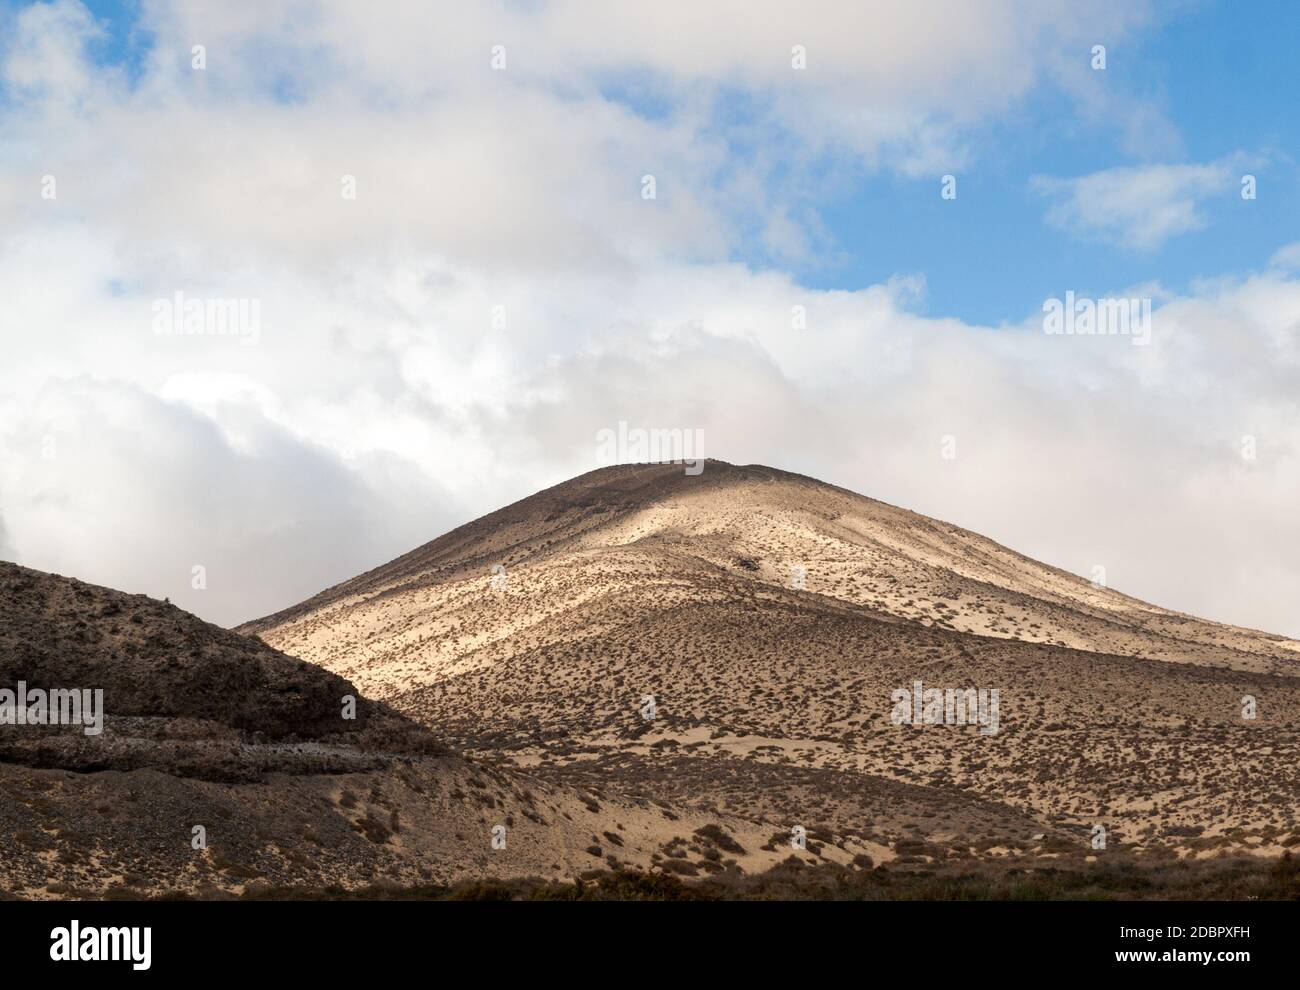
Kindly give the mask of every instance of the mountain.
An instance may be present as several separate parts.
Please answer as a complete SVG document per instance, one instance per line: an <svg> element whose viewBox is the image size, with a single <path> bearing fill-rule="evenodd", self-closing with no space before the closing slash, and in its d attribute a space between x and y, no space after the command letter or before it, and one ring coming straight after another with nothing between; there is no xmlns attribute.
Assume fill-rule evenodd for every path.
<svg viewBox="0 0 1300 990"><path fill-rule="evenodd" d="M1300 840L1294 799L1300 778L1300 642L1212 622L1145 603L1037 562L971 532L813 480L771 468L709 461L697 477L674 465L629 465L596 470L482 517L374 570L238 630L341 675L463 751L504 771L524 768L558 787L602 787L626 797L739 816L873 847L877 859L924 860L1033 852L1087 857L1100 833L1113 854L1204 856L1223 850L1277 851ZM983 692L985 724L926 724L921 706L898 700L920 688ZM940 700L938 723L959 721L963 711Z"/></svg>
<svg viewBox="0 0 1300 990"><path fill-rule="evenodd" d="M766 845L771 830L752 822L630 801L483 766L449 753L434 735L383 703L368 699L348 680L247 637L212 626L169 604L0 561L0 896L25 898L245 894L300 888L420 885L526 877L567 879L612 866L649 868L665 847L694 848L738 869L765 870L781 858ZM69 724L46 724L56 691ZM819 861L846 862L861 851L829 850ZM504 848L493 847L493 830L499 827Z"/></svg>

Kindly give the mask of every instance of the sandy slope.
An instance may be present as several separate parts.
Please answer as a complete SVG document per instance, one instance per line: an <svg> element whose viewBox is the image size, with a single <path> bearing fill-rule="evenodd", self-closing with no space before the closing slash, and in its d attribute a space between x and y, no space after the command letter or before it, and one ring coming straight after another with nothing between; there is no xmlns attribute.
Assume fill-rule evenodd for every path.
<svg viewBox="0 0 1300 990"><path fill-rule="evenodd" d="M1300 748L1300 666L1294 641L1163 610L1034 561L967 531L797 475L711 461L697 478L669 465L624 466L592 472L472 522L378 569L241 630L344 676L480 758L522 766L559 784L599 783L631 797L672 801L782 823L796 822L900 850L927 843L961 855L1064 839L1079 845L1101 824L1114 844L1164 845L1186 852L1232 846L1272 849L1295 834ZM989 736L970 726L897 726L890 721L892 691L919 680L932 687L999 689L1001 730ZM1242 718L1244 696L1257 698L1259 718ZM641 717L646 695L656 698L657 718Z"/></svg>

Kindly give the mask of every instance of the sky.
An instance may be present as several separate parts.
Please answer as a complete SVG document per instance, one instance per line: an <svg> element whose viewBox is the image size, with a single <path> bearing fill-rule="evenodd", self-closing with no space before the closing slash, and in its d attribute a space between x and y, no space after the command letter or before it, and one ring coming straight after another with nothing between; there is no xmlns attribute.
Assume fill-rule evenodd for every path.
<svg viewBox="0 0 1300 990"><path fill-rule="evenodd" d="M1294 56L1300 10L1294 3L931 0L927 2L402 2L0 2L0 558L171 601L224 626L274 611L405 552L468 520L602 464L602 429L698 429L708 457L793 470L972 529L1026 554L1151 602L1206 617L1300 637L1300 206ZM1144 333L1048 333L1051 300L1130 300Z"/></svg>

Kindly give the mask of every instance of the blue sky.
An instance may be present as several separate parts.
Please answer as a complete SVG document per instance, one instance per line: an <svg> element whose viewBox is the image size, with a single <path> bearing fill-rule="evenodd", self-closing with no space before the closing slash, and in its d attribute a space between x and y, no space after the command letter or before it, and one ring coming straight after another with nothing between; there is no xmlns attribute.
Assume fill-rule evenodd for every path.
<svg viewBox="0 0 1300 990"><path fill-rule="evenodd" d="M92 48L93 56L102 63L122 66L132 78L137 78L141 68L142 60L154 40L152 34L142 25L140 3L136 0L84 0L84 5L94 16L104 30L104 38Z"/></svg>
<svg viewBox="0 0 1300 990"><path fill-rule="evenodd" d="M1153 96L1176 131L1181 148L1127 146L1106 122L1079 123L1068 101L1052 90L1033 96L1013 122L995 127L985 140L976 139L977 161L957 170L958 198L942 202L936 177L866 176L818 208L819 215L843 252L843 261L798 266L802 279L825 288L855 288L881 281L896 272L921 272L927 279L926 312L989 324L1018 320L1067 288L1095 296L1152 280L1180 293L1195 279L1258 270L1300 231L1300 106L1295 45L1300 36L1300 4L1272 0L1244 4L1212 3L1193 5L1139 43L1109 47L1106 70L1097 74L1098 82ZM1239 170L1258 175L1258 199L1245 202L1235 181L1204 200L1205 228L1174 236L1156 250L1133 250L1060 231L1043 222L1044 198L1030 189L1030 176L1074 177L1113 167L1152 162L1212 162L1241 152L1260 160Z"/></svg>

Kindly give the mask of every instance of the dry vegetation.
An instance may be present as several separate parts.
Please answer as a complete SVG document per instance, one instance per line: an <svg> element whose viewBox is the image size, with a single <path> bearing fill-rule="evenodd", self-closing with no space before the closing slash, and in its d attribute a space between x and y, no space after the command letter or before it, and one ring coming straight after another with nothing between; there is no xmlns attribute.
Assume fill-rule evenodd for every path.
<svg viewBox="0 0 1300 990"><path fill-rule="evenodd" d="M1157 609L1025 558L972 533L791 474L711 461L699 478L659 465L598 470L482 518L372 572L232 634L159 602L0 564L0 681L106 689L107 731L91 740L74 728L0 729L0 892L19 897L769 898L1295 897L1296 869L1283 855L1300 845L1300 643ZM1000 727L893 725L891 692L919 680L932 687L999 689ZM342 696L359 697L357 720L340 718ZM207 848L191 848L192 826L207 828ZM1257 699L1258 719L1242 719L1243 696ZM1107 830L1104 850L1089 843L1096 825ZM491 846L493 828L504 827L505 848Z"/></svg>
<svg viewBox="0 0 1300 990"><path fill-rule="evenodd" d="M766 822L785 835L798 823L884 861L1080 855L1091 863L1116 852L1201 859L1240 852L1276 857L1300 841L1296 796L1300 791L1300 644L1273 635L1211 623L1149 605L1034 561L959 528L782 471L710 461L699 478L668 465L604 468L505 508L285 612L246 627L277 646L345 675L478 759L529 771L560 786L603 787L631 797ZM891 723L891 691L919 680L934 686L999 688L1002 725L995 736L958 726L907 727ZM1088 838L1099 823L1107 829L1107 851L1092 851ZM1246 694L1258 700L1259 718L1241 718ZM655 696L656 719L640 716L644 696ZM506 567L505 586L492 585L495 564Z"/></svg>

